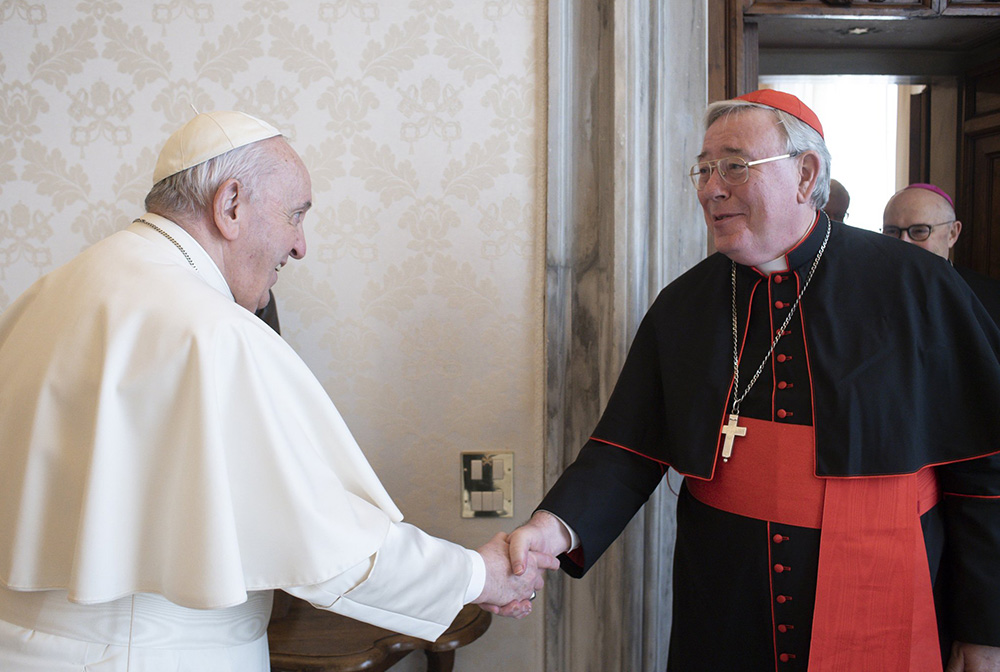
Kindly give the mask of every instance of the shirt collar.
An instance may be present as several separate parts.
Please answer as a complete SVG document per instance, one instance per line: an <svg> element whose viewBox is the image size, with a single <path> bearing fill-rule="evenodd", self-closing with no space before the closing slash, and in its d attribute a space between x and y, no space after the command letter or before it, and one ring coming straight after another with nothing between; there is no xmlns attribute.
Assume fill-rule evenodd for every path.
<svg viewBox="0 0 1000 672"><path fill-rule="evenodd" d="M140 218L156 226L176 240L192 260L200 277L211 286L232 300L235 299L224 277L212 258L204 249L189 233L176 223L159 215L152 213L146 213ZM177 257L187 266L187 260L183 259L181 252L173 244L157 231L139 220L135 220L127 229L151 241L161 241L171 248L176 251Z"/></svg>
<svg viewBox="0 0 1000 672"><path fill-rule="evenodd" d="M829 219L826 214L817 210L817 214L809 230L798 243L783 255L773 260L754 267L757 272L766 276L776 272L797 271L812 261L822 244Z"/></svg>

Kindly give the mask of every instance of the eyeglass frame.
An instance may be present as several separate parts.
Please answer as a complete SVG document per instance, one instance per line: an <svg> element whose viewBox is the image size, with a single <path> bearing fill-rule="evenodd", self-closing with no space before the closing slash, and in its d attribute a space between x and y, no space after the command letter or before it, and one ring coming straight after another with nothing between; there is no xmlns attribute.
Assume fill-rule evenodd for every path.
<svg viewBox="0 0 1000 672"><path fill-rule="evenodd" d="M958 220L951 220L934 224L924 224L920 223L911 225L906 227L889 226L882 229L882 234L902 240L902 234L906 233L907 237L911 240L917 242L922 242L929 239L932 234L935 227L951 224L953 224ZM919 227L928 227L927 235L923 237L917 238L910 233L910 230ZM886 229L895 229L897 233L889 233Z"/></svg>
<svg viewBox="0 0 1000 672"><path fill-rule="evenodd" d="M704 161L693 164L690 169L689 176L697 191L703 190L711 179L712 172L713 170L720 175L720 179L726 184L730 186L738 186L746 183L749 179L749 168L761 164L795 157L803 153L799 151L793 151L793 152L752 161L748 161L742 157L736 155L724 157L711 161ZM739 182L730 182L726 177L724 172L719 170L718 166L719 162L735 159L745 164L747 171L744 179ZM703 185L699 186L699 180L700 174L694 173L695 169L703 165L707 165L709 169L709 173Z"/></svg>

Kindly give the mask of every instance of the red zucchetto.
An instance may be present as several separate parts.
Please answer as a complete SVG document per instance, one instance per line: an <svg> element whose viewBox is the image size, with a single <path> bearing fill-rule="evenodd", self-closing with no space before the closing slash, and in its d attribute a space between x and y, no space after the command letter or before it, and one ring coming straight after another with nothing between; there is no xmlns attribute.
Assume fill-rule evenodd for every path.
<svg viewBox="0 0 1000 672"><path fill-rule="evenodd" d="M823 137L823 128L816 113L794 95L773 89L762 89L736 97L736 99L759 104L781 110L801 120L819 133Z"/></svg>

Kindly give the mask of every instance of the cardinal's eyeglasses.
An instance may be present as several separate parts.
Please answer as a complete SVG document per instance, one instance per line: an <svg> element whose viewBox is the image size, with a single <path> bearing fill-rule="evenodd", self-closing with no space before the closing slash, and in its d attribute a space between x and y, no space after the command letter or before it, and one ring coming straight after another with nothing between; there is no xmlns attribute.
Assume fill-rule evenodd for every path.
<svg viewBox="0 0 1000 672"><path fill-rule="evenodd" d="M713 169L717 171L719 175L725 183L731 186L735 186L746 183L749 177L749 168L752 166L797 156L800 152L794 152L752 161L747 161L741 157L735 156L726 157L715 160L697 163L690 169L690 177L696 189L700 191L705 188L710 180Z"/></svg>

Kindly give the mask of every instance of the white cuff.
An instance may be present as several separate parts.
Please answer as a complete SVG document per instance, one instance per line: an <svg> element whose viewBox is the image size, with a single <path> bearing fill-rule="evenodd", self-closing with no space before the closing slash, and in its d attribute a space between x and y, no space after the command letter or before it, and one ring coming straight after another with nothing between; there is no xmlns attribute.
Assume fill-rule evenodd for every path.
<svg viewBox="0 0 1000 672"><path fill-rule="evenodd" d="M485 562L481 555L476 551L465 549L469 555L472 565L472 575L465 596L464 603L469 604L480 596L485 586L486 573Z"/></svg>
<svg viewBox="0 0 1000 672"><path fill-rule="evenodd" d="M393 523L390 527L381 547L376 554L328 581L317 585L283 588L286 592L306 600L319 607L387 629L433 641L447 629L464 604L460 599L473 589L471 577L477 564L468 554L474 552L448 541L432 537L414 526L404 523ZM480 557L482 576L483 586L485 581L485 564ZM474 599L482 592L482 585L478 585Z"/></svg>

